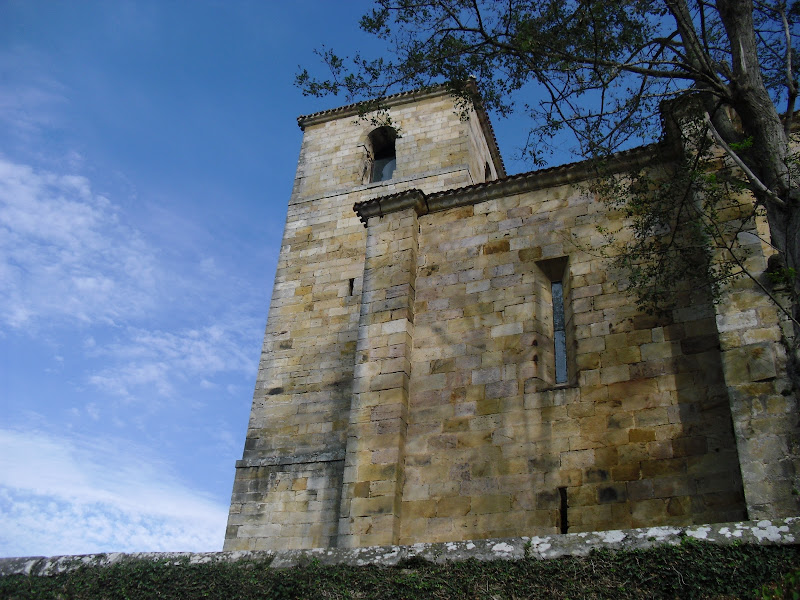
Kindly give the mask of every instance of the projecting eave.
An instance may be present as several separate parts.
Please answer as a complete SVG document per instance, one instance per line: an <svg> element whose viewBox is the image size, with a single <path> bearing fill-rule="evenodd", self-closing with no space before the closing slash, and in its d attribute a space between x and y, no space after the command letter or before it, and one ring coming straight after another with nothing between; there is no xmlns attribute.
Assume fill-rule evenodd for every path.
<svg viewBox="0 0 800 600"><path fill-rule="evenodd" d="M461 206L471 205L501 197L562 185L587 181L597 176L597 164L593 161L587 160L578 162L515 175L501 179L480 183L469 186L428 194L417 189L413 189L356 203L353 208L366 228L370 217L383 215L413 207L419 216ZM662 142L624 151L618 152L604 162L604 172L617 172L642 167L657 161L662 163L674 158L675 151L668 144Z"/></svg>
<svg viewBox="0 0 800 600"><path fill-rule="evenodd" d="M362 108L371 102L363 101L317 112L306 115L302 115L297 118L298 125L304 131L306 127L346 117L359 115ZM422 100L447 95L449 91L443 86L437 86L431 89L406 91L380 98L375 101L380 108L389 108Z"/></svg>

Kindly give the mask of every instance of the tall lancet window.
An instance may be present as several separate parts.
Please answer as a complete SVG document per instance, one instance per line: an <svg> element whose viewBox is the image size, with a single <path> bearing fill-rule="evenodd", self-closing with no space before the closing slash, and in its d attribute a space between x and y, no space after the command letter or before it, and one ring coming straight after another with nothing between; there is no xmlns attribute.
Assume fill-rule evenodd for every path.
<svg viewBox="0 0 800 600"><path fill-rule="evenodd" d="M561 281L556 281L551 284L552 305L553 313L553 330L555 369L555 384L565 383L568 377L567 370L567 355L564 302L563 295L563 287Z"/></svg>
<svg viewBox="0 0 800 600"><path fill-rule="evenodd" d="M575 354L576 347L573 314L571 303L571 283L568 266L568 258L564 256L537 261L538 268L533 277L536 293L536 318L532 328L539 336L538 371L542 389L554 386L573 385L577 382Z"/></svg>

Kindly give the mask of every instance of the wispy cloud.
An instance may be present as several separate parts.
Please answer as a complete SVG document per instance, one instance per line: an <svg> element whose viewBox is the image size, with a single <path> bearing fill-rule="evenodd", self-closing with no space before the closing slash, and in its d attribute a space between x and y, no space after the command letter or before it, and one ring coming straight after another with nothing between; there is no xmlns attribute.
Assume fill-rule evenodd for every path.
<svg viewBox="0 0 800 600"><path fill-rule="evenodd" d="M256 357L247 352L254 327L251 320L238 321L231 318L223 318L221 324L177 331L153 331L131 328L125 331L124 340L106 345L95 352L108 358L111 365L90 377L88 382L104 391L123 396L128 396L145 386L154 387L161 396L172 397L177 384L182 384L189 380L200 381L200 386L206 389L214 385L208 380L221 373L237 373L246 377L253 377Z"/></svg>
<svg viewBox="0 0 800 600"><path fill-rule="evenodd" d="M51 127L61 120L60 113L67 101L68 90L62 83L49 75L42 65L47 63L47 59L28 47L17 47L0 52L0 70L9 77L0 88L0 123L6 131L26 141L37 137L43 128Z"/></svg>
<svg viewBox="0 0 800 600"><path fill-rule="evenodd" d="M0 430L0 555L60 554L105 551L213 550L221 547L227 508L181 482L168 465L183 459L168 445L191 428L223 430L208 437L225 457L226 473L239 447L216 408L202 405L201 395L186 390L207 391L209 386L230 395L230 385L253 379L261 317L253 304L253 289L241 283L245 276L212 256L198 256L204 231L170 229L177 246L168 257L155 240L133 227L126 209L94 191L91 180L66 169L56 172L13 162L0 156L0 341L50 338L58 354L54 362L59 370L66 361L81 368L67 379L76 393L70 407L53 405L84 431L100 432L98 437L47 434L28 425ZM128 441L145 432L151 434L147 448ZM18 390L9 403L20 408L28 405ZM176 413L194 408L194 421ZM122 439L104 433L112 423ZM178 407L175 398L196 398ZM30 410L49 411L42 402Z"/></svg>
<svg viewBox="0 0 800 600"><path fill-rule="evenodd" d="M74 554L109 551L217 550L223 540L227 507L210 500L181 482L167 465L150 454L147 449L119 440L90 440L36 432L0 429L0 516L0 556Z"/></svg>
<svg viewBox="0 0 800 600"><path fill-rule="evenodd" d="M93 193L89 180L77 175L56 174L0 159L0 326L19 328L37 325L41 320L92 323L113 323L122 316L137 317L153 307L158 266L154 254L136 231L120 223L116 207L105 197Z"/></svg>
<svg viewBox="0 0 800 600"><path fill-rule="evenodd" d="M91 385L105 392L124 397L148 389L165 398L173 395L175 388L190 379L212 381L217 374L234 372L251 378L255 368L253 345L261 326L249 301L253 292L215 262L212 256L167 263L141 233L125 224L124 213L106 198L93 192L89 179L75 174L58 174L0 159L0 328L37 332L41 327L97 327L112 326L112 339L94 337L80 350L95 357L102 356L105 364L86 377ZM226 304L234 307L222 315L213 308ZM184 306L179 300L190 296L198 306ZM171 328L176 321L185 326Z"/></svg>

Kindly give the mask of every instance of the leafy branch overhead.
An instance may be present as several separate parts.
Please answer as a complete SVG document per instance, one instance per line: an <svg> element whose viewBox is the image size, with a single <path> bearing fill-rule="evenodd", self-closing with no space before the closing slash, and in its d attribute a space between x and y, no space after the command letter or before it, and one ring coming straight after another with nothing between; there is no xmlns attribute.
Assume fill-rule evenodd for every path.
<svg viewBox="0 0 800 600"><path fill-rule="evenodd" d="M552 144L560 144L564 133L573 135L579 155L599 161L618 150L659 139L662 129L660 107L664 101L689 95L703 133L727 158L726 184L699 185L707 175L705 143L683 147L685 176L691 176L679 193L676 181L664 182L651 204L627 207L643 217L642 240L648 240L647 220L656 218L687 231L673 237L686 243L663 247L651 239L637 249L651 253L662 277L670 271L669 253L680 250L689 263L698 261L718 284L747 269L730 236L739 234L719 225L716 215L740 192L739 181L756 198L752 209L766 214L769 240L784 280L789 279L790 314L798 323L800 286L800 195L797 184L798 163L789 148L798 90L799 0L506 0L502 2L473 0L377 0L373 9L361 18L361 28L385 41L386 55L375 58L358 55L345 59L326 47L318 51L328 68L325 77L316 78L303 68L296 81L306 95L344 94L348 100L379 99L395 91L443 84L464 100L504 115L516 110L530 117L529 141L522 152L535 164L543 164ZM646 216L643 211L675 206L676 201L680 214ZM730 249L722 263L710 259L713 249ZM633 255L628 262L635 276L642 257ZM699 210L696 220L687 217Z"/></svg>
<svg viewBox="0 0 800 600"><path fill-rule="evenodd" d="M662 166L630 172L608 174L592 182L591 190L622 218L630 235L621 235L622 223L615 229L597 227L608 241L602 251L627 275L628 289L633 292L641 309L649 313L667 313L682 296L694 295L698 301L719 299L724 285L738 277L748 277L793 321L792 314L784 307L777 293L788 284L784 269L768 273L768 286L748 265L752 248L769 242L759 235L756 221L763 218L764 209L744 193L746 185L732 161L727 167L714 150L707 121L699 117L692 122L684 121L681 133L682 144L694 151ZM746 140L736 146L750 147L750 140ZM601 162L597 171L604 170Z"/></svg>
<svg viewBox="0 0 800 600"><path fill-rule="evenodd" d="M381 0L361 20L361 28L386 41L390 54L373 59L358 55L347 60L326 47L318 51L330 69L328 78L314 78L304 68L296 80L307 95L345 94L348 100L379 98L394 91L446 83L457 93L481 101L486 108L505 114L520 108L531 115L535 135L529 154L538 161L551 133L566 127L575 132L583 154L611 152L633 139L637 141L659 135L658 105L661 100L692 89L710 92L709 108L737 103L743 77L762 76L768 103L782 103L787 132L797 93L795 22L800 15L800 2L787 6L785 2L756 3L732 0L715 3L662 0L573 2L560 0L492 2L453 0ZM730 42L750 30L752 43L733 50ZM754 65L742 64L742 52L754 52ZM471 76L477 80L478 95L464 84ZM730 136L731 124L715 125Z"/></svg>

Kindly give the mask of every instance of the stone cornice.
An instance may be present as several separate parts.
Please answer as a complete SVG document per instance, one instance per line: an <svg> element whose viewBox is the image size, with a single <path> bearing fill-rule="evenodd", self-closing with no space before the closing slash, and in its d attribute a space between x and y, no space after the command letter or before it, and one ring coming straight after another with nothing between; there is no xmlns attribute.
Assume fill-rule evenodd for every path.
<svg viewBox="0 0 800 600"><path fill-rule="evenodd" d="M524 173L501 179L429 194L417 189L409 190L356 203L353 208L366 228L370 216L381 216L412 207L416 210L419 216L452 208L479 203L501 197L584 181L597 177L598 169L594 161L588 160L541 170ZM604 172L613 173L642 167L655 162L665 162L675 158L675 150L667 144L657 143L621 152L612 156L603 166Z"/></svg>
<svg viewBox="0 0 800 600"><path fill-rule="evenodd" d="M331 109L321 111L307 115L302 115L297 118L298 125L303 131L307 127L346 117L359 115L361 110L369 102L358 102ZM429 90L416 90L397 93L377 100L377 108L388 108L435 97L444 96L449 93L443 85Z"/></svg>
<svg viewBox="0 0 800 600"><path fill-rule="evenodd" d="M414 208L418 216L430 212L427 203L427 197L421 190L415 189L412 189L390 195L376 198L355 204L353 208L366 228L369 217L377 216L381 216L409 208Z"/></svg>

